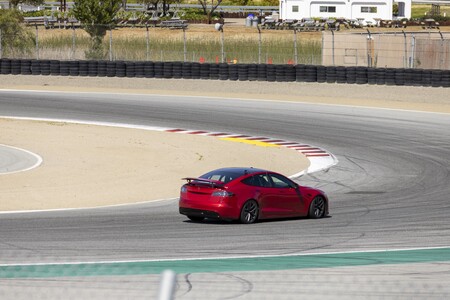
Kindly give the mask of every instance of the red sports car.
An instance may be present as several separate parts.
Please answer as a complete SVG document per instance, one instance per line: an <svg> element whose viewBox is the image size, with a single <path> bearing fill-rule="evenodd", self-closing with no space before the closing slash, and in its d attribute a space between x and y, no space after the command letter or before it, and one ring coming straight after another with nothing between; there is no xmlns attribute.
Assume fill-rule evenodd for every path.
<svg viewBox="0 0 450 300"><path fill-rule="evenodd" d="M328 198L324 192L310 187L301 186L281 174L262 169L250 168L222 168L207 173L197 178L182 178L188 182L181 187L179 205L179 212L193 221L201 221L206 218L225 220L238 220L243 223L249 224L261 219L307 216L311 218L320 218L328 215Z"/></svg>

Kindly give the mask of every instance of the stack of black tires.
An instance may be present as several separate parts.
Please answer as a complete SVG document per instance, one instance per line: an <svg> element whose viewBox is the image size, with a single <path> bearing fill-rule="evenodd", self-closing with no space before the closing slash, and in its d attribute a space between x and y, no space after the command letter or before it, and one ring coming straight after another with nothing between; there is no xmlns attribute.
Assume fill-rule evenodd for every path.
<svg viewBox="0 0 450 300"><path fill-rule="evenodd" d="M169 79L173 78L215 80L248 81L291 82L306 82L360 84L380 85L450 87L450 70L437 70L394 68L379 68L305 65L243 64L180 62L125 61L65 60L0 59L0 74L25 75L43 75L108 77L151 78Z"/></svg>

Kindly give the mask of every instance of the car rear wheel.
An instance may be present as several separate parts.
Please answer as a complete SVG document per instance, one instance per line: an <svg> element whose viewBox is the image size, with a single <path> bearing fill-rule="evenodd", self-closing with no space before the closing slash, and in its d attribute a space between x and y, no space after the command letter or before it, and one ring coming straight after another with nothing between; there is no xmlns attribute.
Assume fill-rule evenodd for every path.
<svg viewBox="0 0 450 300"><path fill-rule="evenodd" d="M322 196L316 196L313 200L310 205L309 212L309 217L315 219L322 218L323 216L324 218L326 205L325 200Z"/></svg>
<svg viewBox="0 0 450 300"><path fill-rule="evenodd" d="M257 221L258 217L259 210L257 202L253 200L248 200L243 206L241 210L240 218L240 222L245 224L249 224L253 223Z"/></svg>
<svg viewBox="0 0 450 300"><path fill-rule="evenodd" d="M204 217L194 216L187 216L190 220L196 222L200 222L204 220Z"/></svg>

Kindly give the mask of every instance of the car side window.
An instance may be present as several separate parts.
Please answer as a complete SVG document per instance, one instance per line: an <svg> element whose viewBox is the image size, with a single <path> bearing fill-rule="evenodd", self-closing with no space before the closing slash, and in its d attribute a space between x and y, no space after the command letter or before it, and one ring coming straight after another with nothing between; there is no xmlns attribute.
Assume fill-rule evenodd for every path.
<svg viewBox="0 0 450 300"><path fill-rule="evenodd" d="M291 182L286 178L277 174L270 174L270 177L273 183L275 188L288 188L292 186Z"/></svg>
<svg viewBox="0 0 450 300"><path fill-rule="evenodd" d="M260 175L255 175L257 176L260 183L260 185L258 186L265 187L271 187L270 181L267 174L258 174Z"/></svg>
<svg viewBox="0 0 450 300"><path fill-rule="evenodd" d="M271 187L269 179L267 174L258 174L247 178L242 181L242 183L252 186L267 187Z"/></svg>

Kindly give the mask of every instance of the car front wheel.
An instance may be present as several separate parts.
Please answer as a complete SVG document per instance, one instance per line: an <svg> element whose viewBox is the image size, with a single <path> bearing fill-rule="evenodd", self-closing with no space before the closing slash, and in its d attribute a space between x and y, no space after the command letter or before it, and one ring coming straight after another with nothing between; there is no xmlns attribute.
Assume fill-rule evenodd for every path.
<svg viewBox="0 0 450 300"><path fill-rule="evenodd" d="M309 212L309 217L315 219L321 218L324 217L325 213L326 204L325 199L321 196L316 196L313 200L310 205Z"/></svg>
<svg viewBox="0 0 450 300"><path fill-rule="evenodd" d="M253 200L248 200L243 206L241 210L240 217L240 222L244 224L250 224L256 222L258 218L258 215L259 211L257 202Z"/></svg>

